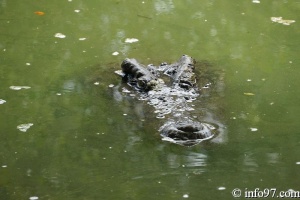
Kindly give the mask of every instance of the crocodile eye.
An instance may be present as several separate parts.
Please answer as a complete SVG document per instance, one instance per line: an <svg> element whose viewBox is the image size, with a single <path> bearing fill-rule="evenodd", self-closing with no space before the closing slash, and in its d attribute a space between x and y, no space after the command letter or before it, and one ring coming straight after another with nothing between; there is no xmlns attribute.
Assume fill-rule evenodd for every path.
<svg viewBox="0 0 300 200"><path fill-rule="evenodd" d="M139 71L137 71L136 76L136 78L139 78L143 76L143 74Z"/></svg>
<svg viewBox="0 0 300 200"><path fill-rule="evenodd" d="M140 88L146 88L147 85L145 80L138 80L137 82L137 86Z"/></svg>

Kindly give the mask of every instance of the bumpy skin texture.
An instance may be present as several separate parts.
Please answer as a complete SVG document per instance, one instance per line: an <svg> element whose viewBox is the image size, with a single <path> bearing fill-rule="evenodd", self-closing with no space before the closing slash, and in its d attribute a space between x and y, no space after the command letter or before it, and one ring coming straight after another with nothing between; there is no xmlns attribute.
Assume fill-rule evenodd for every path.
<svg viewBox="0 0 300 200"><path fill-rule="evenodd" d="M216 128L211 125L206 123L202 123L188 119L181 120L177 121L170 120L165 123L160 129L161 136L165 138L169 138L169 141L187 146L192 146L197 144L204 140L211 139L214 135L215 129Z"/></svg>
<svg viewBox="0 0 300 200"><path fill-rule="evenodd" d="M186 105L198 96L196 84L196 79L194 71L195 67L194 66L195 62L193 58L184 54L177 62L169 65L163 62L158 68L149 64L147 68L143 65L139 63L134 59L130 59L126 58L122 63L121 67L124 75L123 77L128 84L141 92L140 94L143 100L148 100L148 104L153 106L158 114L157 118L165 118L165 116L171 113L174 115L180 113L182 117L180 121L175 121L169 118L159 130L163 139L178 144L188 146L192 146L199 143L204 140L212 138L214 134L214 127L206 123L202 123L195 121L188 117L188 111L194 109ZM168 87L159 77L162 75L158 72L163 72L163 74L170 77L171 81Z"/></svg>
<svg viewBox="0 0 300 200"><path fill-rule="evenodd" d="M153 89L153 87L157 84L155 83L157 79L149 70L148 70L134 59L132 59L126 58L122 63L121 65L122 71L125 75L125 78L128 79L128 83L138 89L147 91Z"/></svg>
<svg viewBox="0 0 300 200"><path fill-rule="evenodd" d="M172 64L168 67L167 68L164 73L172 78L174 82L174 84L178 84L179 87L187 89L191 89L190 88L195 86L196 84L196 80L194 71L195 67L194 66L195 62L193 58L186 55L183 55L177 63L173 64Z"/></svg>
<svg viewBox="0 0 300 200"><path fill-rule="evenodd" d="M127 79L129 84L130 84L138 89L148 91L154 89L157 84L157 80L160 75L154 66L150 65L147 68L133 59L126 58L121 65L122 71ZM194 59L186 55L183 55L178 62L170 65L164 65L162 69L163 69L164 74L168 75L172 79L173 83L173 88L178 86L184 89L190 89L196 86L196 80L194 70L194 66L195 62Z"/></svg>

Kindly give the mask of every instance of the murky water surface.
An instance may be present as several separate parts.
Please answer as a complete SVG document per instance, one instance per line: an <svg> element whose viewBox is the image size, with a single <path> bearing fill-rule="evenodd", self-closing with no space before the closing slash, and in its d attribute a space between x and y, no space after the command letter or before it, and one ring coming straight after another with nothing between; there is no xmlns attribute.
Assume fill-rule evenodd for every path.
<svg viewBox="0 0 300 200"><path fill-rule="evenodd" d="M232 189L241 188L243 198L245 190L275 188L279 191L300 190L298 176L300 169L300 97L299 93L300 39L299 16L300 0L264 0L220 1L205 0L197 1L164 0L126 1L122 0L100 1L64 0L25 2L0 0L0 186L0 199L164 199L232 199ZM207 63L207 69L197 68L200 88L206 82L202 80L211 80L212 85L196 99L192 115L199 120L218 124L220 134L215 138L193 147L184 147L161 140L158 129L164 121L156 118L152 107L121 91L125 86L114 72L119 69L122 61L125 57L135 58L145 64L177 61L183 53L193 57L200 63Z"/></svg>

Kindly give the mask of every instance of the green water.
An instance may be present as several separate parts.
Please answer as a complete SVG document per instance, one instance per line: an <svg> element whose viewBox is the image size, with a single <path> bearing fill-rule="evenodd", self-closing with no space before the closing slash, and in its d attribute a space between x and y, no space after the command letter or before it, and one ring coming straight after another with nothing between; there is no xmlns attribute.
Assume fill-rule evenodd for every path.
<svg viewBox="0 0 300 200"><path fill-rule="evenodd" d="M193 0L161 0L129 1L121 0L101 1L63 0L23 2L0 0L0 99L4 100L0 106L0 200L21 199L61 199L65 200L100 199L233 199L231 192L234 188L241 188L243 197L245 190L276 188L278 192L291 189L299 191L300 156L300 94L300 57L299 0L271 0L254 3L250 0L233 1ZM134 57L144 64L177 61L182 54L187 54L199 61L209 62L213 70L218 71L219 77L210 91L195 102L196 108L194 112L200 121L209 112L220 124L220 135L212 141L188 148L162 141L157 130L164 120L156 119L152 106L120 93L122 85L119 77L114 74L125 57ZM280 17L297 22L287 25L272 22L270 17ZM33 124L25 133L17 129L18 124ZM30 89L12 90L9 86L29 86ZM137 38L139 42L125 43L125 38ZM66 38L56 38L55 33L62 33ZM35 11L43 11L44 15L36 15ZM114 84L113 89L107 86ZM111 55L117 51L119 55Z"/></svg>

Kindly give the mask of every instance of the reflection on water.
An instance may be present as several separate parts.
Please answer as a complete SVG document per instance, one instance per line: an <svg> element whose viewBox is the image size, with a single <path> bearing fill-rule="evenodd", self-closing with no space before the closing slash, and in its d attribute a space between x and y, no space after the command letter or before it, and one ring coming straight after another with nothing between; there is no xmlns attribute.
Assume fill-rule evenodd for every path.
<svg viewBox="0 0 300 200"><path fill-rule="evenodd" d="M243 160L244 170L247 172L256 172L260 169L260 165L269 165L270 167L275 165L279 163L280 162L279 159L281 158L280 153L275 152L262 154L260 156L259 153L249 151L247 152L245 152Z"/></svg>
<svg viewBox="0 0 300 200"><path fill-rule="evenodd" d="M202 167L206 166L206 162L207 156L201 153L190 152L189 154L185 156L181 156L174 154L169 154L167 158L170 168L187 167ZM206 168L202 168L203 172L205 169Z"/></svg>
<svg viewBox="0 0 300 200"><path fill-rule="evenodd" d="M247 153L245 153L243 164L245 165L246 168L247 166L247 171L256 171L258 166L258 165L255 160L256 159L252 157L254 156L249 152Z"/></svg>
<svg viewBox="0 0 300 200"><path fill-rule="evenodd" d="M161 14L171 12L174 8L175 7L173 1L171 0L162 1L160 0L156 0L154 3L155 10L156 10L158 14Z"/></svg>
<svg viewBox="0 0 300 200"><path fill-rule="evenodd" d="M3 0L1 1L1 5L4 9L7 5L7 1L6 0Z"/></svg>
<svg viewBox="0 0 300 200"><path fill-rule="evenodd" d="M267 158L268 162L268 163L273 164L274 164L278 163L280 155L279 153L266 153Z"/></svg>
<svg viewBox="0 0 300 200"><path fill-rule="evenodd" d="M207 156L201 153L192 153L192 152L187 156L186 157L186 162L185 166L188 167L201 167L206 166L206 162Z"/></svg>
<svg viewBox="0 0 300 200"><path fill-rule="evenodd" d="M68 80L64 82L63 87L63 91L66 92L76 92L74 90L76 85L75 84L74 80Z"/></svg>

